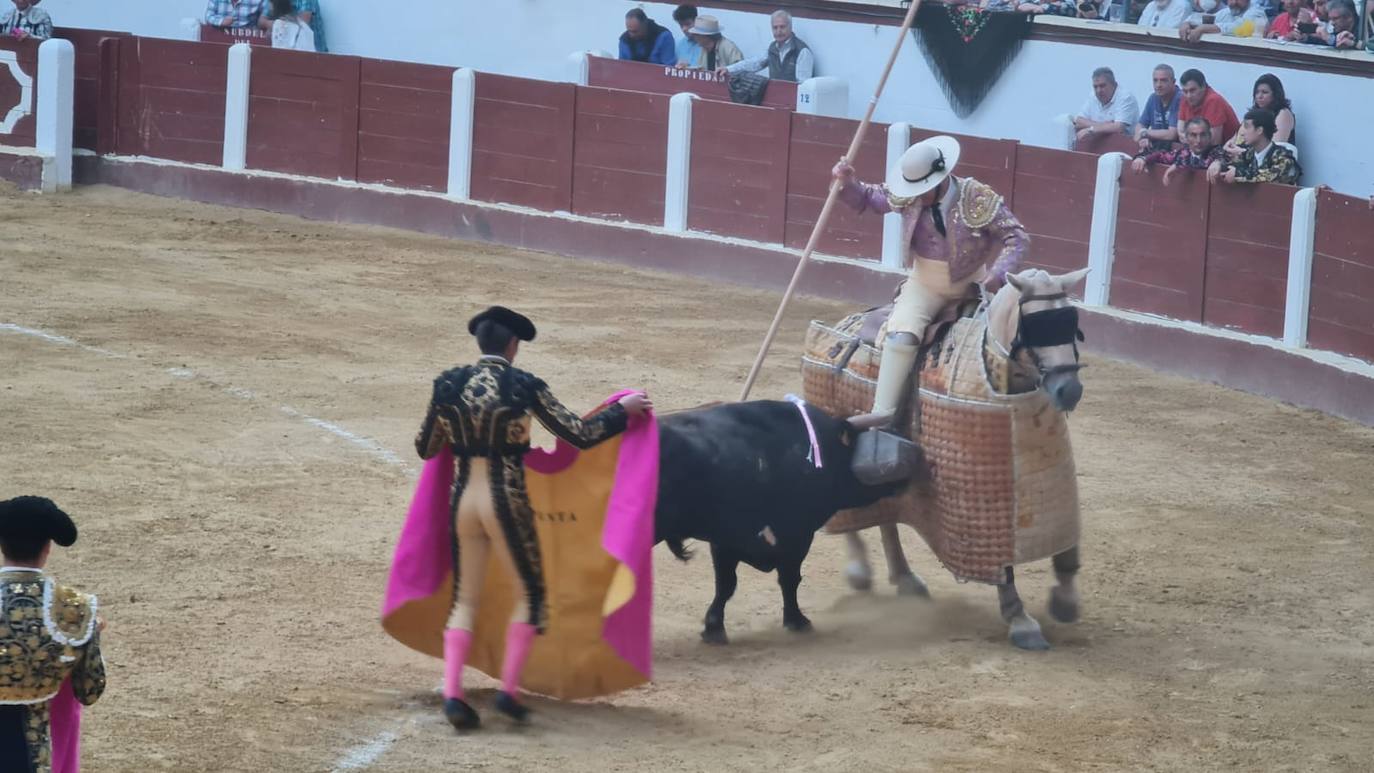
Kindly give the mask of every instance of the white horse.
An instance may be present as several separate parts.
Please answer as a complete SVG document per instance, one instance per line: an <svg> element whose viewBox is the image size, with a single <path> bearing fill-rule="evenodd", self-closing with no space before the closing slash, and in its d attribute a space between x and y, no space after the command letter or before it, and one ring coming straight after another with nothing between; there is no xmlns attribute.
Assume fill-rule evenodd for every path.
<svg viewBox="0 0 1374 773"><path fill-rule="evenodd" d="M1008 359L1012 375L1010 393L1045 389L1057 411L1068 412L1076 406L1082 394L1076 345L1077 317L1066 291L1085 278L1087 269L1057 276L1034 268L1008 277L1007 285L992 299L987 311L988 334L984 345L989 355ZM997 586L1002 617L1009 625L1012 644L1023 649L1042 650L1050 648L1038 622L1025 609L1015 585L1013 569L1007 567L1004 581ZM1050 594L1049 613L1055 620L1065 623L1077 622L1080 615L1080 597L1075 581L1080 562L1076 545L1051 557L1058 582ZM895 522L879 526L890 582L902 594L929 598L928 585L912 570L903 551ZM845 571L850 586L858 590L870 590L874 576L860 533L853 531L846 534L850 560Z"/></svg>

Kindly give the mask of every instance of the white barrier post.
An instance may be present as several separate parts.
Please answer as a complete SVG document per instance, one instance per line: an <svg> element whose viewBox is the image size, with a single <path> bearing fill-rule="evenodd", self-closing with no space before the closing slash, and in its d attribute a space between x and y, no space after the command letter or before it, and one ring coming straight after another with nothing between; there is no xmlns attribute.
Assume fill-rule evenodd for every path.
<svg viewBox="0 0 1374 773"><path fill-rule="evenodd" d="M43 42L39 47L37 112L36 117L36 149L43 158L42 191L46 193L69 190L72 186L75 57L74 46L67 40L51 39Z"/></svg>
<svg viewBox="0 0 1374 773"><path fill-rule="evenodd" d="M692 107L697 95L689 93L679 93L670 98L665 194L664 227L670 231L682 232L687 230L689 195L692 125Z"/></svg>
<svg viewBox="0 0 1374 773"><path fill-rule="evenodd" d="M1295 193L1292 212L1283 339L1285 345L1296 348L1305 347L1307 343L1317 210L1317 189L1305 188Z"/></svg>
<svg viewBox="0 0 1374 773"><path fill-rule="evenodd" d="M822 76L808 79L799 84L798 88L796 109L797 113L843 118L847 116L848 108L848 81L836 77Z"/></svg>
<svg viewBox="0 0 1374 773"><path fill-rule="evenodd" d="M447 190L450 197L461 200L469 200L471 191L471 178L475 113L475 71L470 68L460 68L453 73L448 181Z"/></svg>
<svg viewBox="0 0 1374 773"><path fill-rule="evenodd" d="M905 263L908 246L903 244L902 217L899 213L891 212L883 216L882 264L887 267L902 268ZM891 169L900 161L901 157L910 145L911 130L910 125L904 122L889 124L887 135L886 163L884 169Z"/></svg>
<svg viewBox="0 0 1374 773"><path fill-rule="evenodd" d="M1084 294L1084 306L1105 306L1109 304L1116 235L1120 188L1120 178L1124 163L1129 158L1124 153L1115 152L1102 155L1098 160L1088 254L1089 271Z"/></svg>
<svg viewBox="0 0 1374 773"><path fill-rule="evenodd" d="M245 43L231 45L228 53L224 134L222 167L227 170L240 171L246 169L246 159L251 71L251 46Z"/></svg>

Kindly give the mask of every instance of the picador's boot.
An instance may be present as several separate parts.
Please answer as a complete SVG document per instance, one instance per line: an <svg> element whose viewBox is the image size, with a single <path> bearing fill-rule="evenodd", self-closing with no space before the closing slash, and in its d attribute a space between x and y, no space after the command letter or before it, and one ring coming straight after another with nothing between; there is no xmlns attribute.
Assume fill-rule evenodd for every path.
<svg viewBox="0 0 1374 773"><path fill-rule="evenodd" d="M917 357L919 346L904 339L911 336L894 336L884 342L872 413L877 417L885 418L883 424L861 434L856 442L851 470L861 483L868 485L883 485L910 479L917 471L920 458L919 450L915 444L891 431L891 424L896 415Z"/></svg>
<svg viewBox="0 0 1374 773"><path fill-rule="evenodd" d="M444 714L452 726L460 730L474 729L480 726L480 718L476 711L464 700L465 696L462 685L462 675L465 662L472 639L471 632L463 629L451 628L444 631L444 660L445 664L444 697Z"/></svg>
<svg viewBox="0 0 1374 773"><path fill-rule="evenodd" d="M520 677L532 646L536 631L535 626L522 622L516 622L509 625L506 638L506 648L502 671L502 688L495 699L495 708L517 722L525 722L530 712L517 698Z"/></svg>
<svg viewBox="0 0 1374 773"><path fill-rule="evenodd" d="M887 422L883 427L889 427L899 408L908 381L913 369L919 348L916 343L908 343L895 335L886 340L882 351L872 413L886 418Z"/></svg>

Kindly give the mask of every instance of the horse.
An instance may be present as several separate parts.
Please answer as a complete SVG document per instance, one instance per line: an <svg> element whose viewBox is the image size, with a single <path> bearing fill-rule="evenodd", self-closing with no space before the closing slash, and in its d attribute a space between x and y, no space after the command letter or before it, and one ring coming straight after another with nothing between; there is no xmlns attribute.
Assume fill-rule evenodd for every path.
<svg viewBox="0 0 1374 773"><path fill-rule="evenodd" d="M1052 619L1071 624L1080 618L1077 487L1064 415L1075 408L1082 396L1077 342L1083 338L1068 291L1086 277L1087 269L1059 276L1035 269L1008 276L1006 285L973 315L944 326L922 349L906 403L894 423L922 444L933 485L911 484L904 493L867 508L840 513L826 527L827 532L847 534L849 561L844 574L852 588L865 591L872 587L872 571L859 530L879 526L890 581L902 595L930 597L925 581L910 568L899 541L897 522L913 525L942 561L958 578L995 584L1012 645L1029 650L1050 649L1039 624L1026 610L1015 585L1014 565L1050 556L1057 580L1048 605ZM806 399L838 416L867 412L880 356L874 322L855 314L834 328L813 321L803 365ZM873 343L859 340L862 329Z"/></svg>

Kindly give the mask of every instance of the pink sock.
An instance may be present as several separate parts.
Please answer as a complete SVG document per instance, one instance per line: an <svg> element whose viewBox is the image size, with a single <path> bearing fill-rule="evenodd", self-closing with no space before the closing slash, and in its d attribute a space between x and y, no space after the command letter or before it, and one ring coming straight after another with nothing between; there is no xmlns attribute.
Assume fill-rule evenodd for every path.
<svg viewBox="0 0 1374 773"><path fill-rule="evenodd" d="M445 699L452 698L463 699L462 675L465 662L472 639L472 633L466 629L452 628L444 630L444 660L445 666L444 695Z"/></svg>
<svg viewBox="0 0 1374 773"><path fill-rule="evenodd" d="M504 661L502 671L502 690L512 696L516 696L521 674L529 654L536 632L535 627L527 623L517 622L510 624L507 631Z"/></svg>

